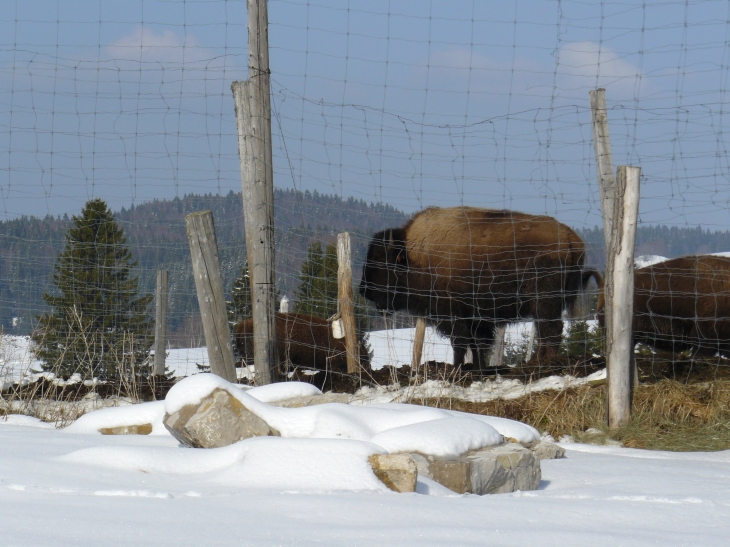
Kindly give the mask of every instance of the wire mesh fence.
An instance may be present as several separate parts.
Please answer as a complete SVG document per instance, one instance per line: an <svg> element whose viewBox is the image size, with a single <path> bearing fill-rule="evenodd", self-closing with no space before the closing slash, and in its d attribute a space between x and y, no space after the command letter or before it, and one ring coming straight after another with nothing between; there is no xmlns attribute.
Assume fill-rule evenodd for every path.
<svg viewBox="0 0 730 547"><path fill-rule="evenodd" d="M554 218L586 245L582 263L538 262L552 250L538 242L545 232L538 221L510 221L514 241L496 250L472 233L480 222L433 221L424 247L443 237L443 250L421 250L425 271L458 259L466 262L448 274L438 271L426 285L405 287L406 302L387 318L366 297L357 299L358 328L373 366L411 364L417 299L431 299L419 309L431 317L422 360L442 374L436 363L464 362L463 371L531 380L556 372L587 376L604 368L598 287L589 283L581 296L572 277L578 270L603 272L606 263L588 90L606 87L614 165L641 165L641 199L637 246L637 293L637 360L641 377L713 378L726 372L725 326L729 314L724 258L691 259L682 265L662 259L730 252L726 95L730 63L730 4L717 0L636 2L508 1L496 6L474 0L444 2L271 0L269 9L275 192L276 291L291 300L290 312L328 320L337 310L336 270L329 247L344 230L352 236L354 277L358 285L373 235L404 227L412 215L430 206L490 208ZM153 294L157 270L169 270L168 343L175 369L187 375L205 367L205 356L191 349L204 345L184 216L206 208L214 214L224 288L231 303L245 276L246 257L236 123L229 84L247 74L246 1L132 1L120 5L100 0L7 2L0 16L0 199L0 308L6 371L16 362L9 347L37 329L39 315L52 311L42 294L56 294L54 263L68 241L64 237L88 199L104 198L127 237L141 294ZM495 326L507 323L500 366L488 358ZM232 324L247 317L246 304L231 311ZM516 244L523 229L538 238ZM554 301L549 315L539 312L545 301ZM25 364L38 370L42 363L26 359ZM439 292L444 276L453 281ZM552 243L567 244L562 234Z"/></svg>

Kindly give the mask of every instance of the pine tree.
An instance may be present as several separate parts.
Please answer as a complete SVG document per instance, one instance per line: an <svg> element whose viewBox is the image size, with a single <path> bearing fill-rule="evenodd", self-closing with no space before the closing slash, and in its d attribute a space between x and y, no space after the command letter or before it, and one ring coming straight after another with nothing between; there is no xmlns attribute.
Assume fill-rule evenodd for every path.
<svg viewBox="0 0 730 547"><path fill-rule="evenodd" d="M231 291L231 300L226 302L229 323L231 327L244 319L251 317L252 313L251 292L248 263L241 268L241 275L234 282Z"/></svg>
<svg viewBox="0 0 730 547"><path fill-rule="evenodd" d="M72 223L65 236L65 247L57 259L53 276L56 294L45 293L42 298L53 310L38 316L39 327L33 334L35 355L44 362L43 368L66 377L78 372L84 377L97 376L106 379L116 379L129 376L133 370L140 371L148 367L149 351L153 340L152 323L148 309L153 295L138 295L138 278L130 273L137 265L128 249L124 232L117 224L106 203L99 198L87 202L79 217L73 216Z"/></svg>
<svg viewBox="0 0 730 547"><path fill-rule="evenodd" d="M330 244L324 249L318 240L308 246L307 257L302 265L299 278L299 285L295 293L294 312L306 314L323 318L327 318L336 313L337 309L337 263L336 248L334 244Z"/></svg>

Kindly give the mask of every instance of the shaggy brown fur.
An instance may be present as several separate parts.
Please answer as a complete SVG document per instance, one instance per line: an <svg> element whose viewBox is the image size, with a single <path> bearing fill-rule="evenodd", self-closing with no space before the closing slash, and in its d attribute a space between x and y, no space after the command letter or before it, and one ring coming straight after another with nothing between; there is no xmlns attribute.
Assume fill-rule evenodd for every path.
<svg viewBox="0 0 730 547"><path fill-rule="evenodd" d="M369 246L360 289L361 294L383 311L406 311L415 316L427 317L453 343L455 364L462 365L467 347L477 354L474 361L481 369L493 341L495 326L532 317L537 320L538 359L548 360L556 354L562 335L561 312L573 304L590 277L601 279L597 272L585 269L585 249L583 241L572 229L547 216L537 216L518 212L461 207L448 208L429 208L417 214L403 227L375 233Z"/></svg>
<svg viewBox="0 0 730 547"><path fill-rule="evenodd" d="M730 351L730 258L713 256L685 256L635 270L634 318L633 325L635 342L645 342L657 348L671 351L675 354L694 348L698 353L714 355L718 351L726 353ZM604 326L604 296L602 292L597 305L600 323Z"/></svg>
<svg viewBox="0 0 730 547"><path fill-rule="evenodd" d="M283 363L288 358L292 365L336 372L346 372L346 354L345 339L335 339L332 335L330 323L322 318L301 314L287 313L276 313L276 321L279 357ZM254 353L253 346L253 319L247 319L238 323L234 329L236 347L239 355L249 364L253 364Z"/></svg>

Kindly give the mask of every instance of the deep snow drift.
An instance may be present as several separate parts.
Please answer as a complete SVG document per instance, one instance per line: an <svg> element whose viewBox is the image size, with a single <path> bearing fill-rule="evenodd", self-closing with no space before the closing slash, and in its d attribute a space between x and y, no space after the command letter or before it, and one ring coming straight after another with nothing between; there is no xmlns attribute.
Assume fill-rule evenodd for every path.
<svg viewBox="0 0 730 547"><path fill-rule="evenodd" d="M431 491L442 495L398 494L381 489L363 489L364 470L356 463L344 468L333 453L313 458L300 439L254 439L216 450L181 449L171 436L108 436L75 434L47 427L28 417L11 416L8 422L0 419L0 544L10 547L79 546L265 546L284 545L351 546L429 546L534 545L547 546L588 545L592 547L656 545L669 546L725 546L730 528L730 452L680 454L567 444L567 459L542 461L543 482L539 491L487 496L444 496L444 489ZM309 477L326 477L340 488L320 490L315 483L294 488L281 482L281 477L299 474L310 468ZM266 443L279 443L279 460L267 461ZM303 448L297 453L287 444L295 441ZM345 449L350 441L328 441ZM425 492L430 486L422 481L418 490ZM242 473L245 461L253 473ZM357 477L357 489L347 485Z"/></svg>

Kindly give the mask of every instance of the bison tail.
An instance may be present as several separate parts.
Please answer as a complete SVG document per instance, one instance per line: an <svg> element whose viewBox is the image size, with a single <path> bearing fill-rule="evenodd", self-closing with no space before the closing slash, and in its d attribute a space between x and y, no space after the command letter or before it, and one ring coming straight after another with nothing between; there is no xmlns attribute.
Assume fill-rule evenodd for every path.
<svg viewBox="0 0 730 547"><path fill-rule="evenodd" d="M569 288L573 290L568 293L567 308L567 312L570 317L575 317L579 310L578 303L581 299L579 298L585 291L591 278L593 278L602 294L604 286L604 279L598 270L590 269L588 270L583 270L572 280L574 281L573 286Z"/></svg>

